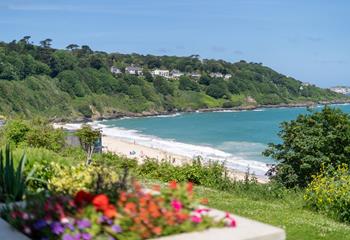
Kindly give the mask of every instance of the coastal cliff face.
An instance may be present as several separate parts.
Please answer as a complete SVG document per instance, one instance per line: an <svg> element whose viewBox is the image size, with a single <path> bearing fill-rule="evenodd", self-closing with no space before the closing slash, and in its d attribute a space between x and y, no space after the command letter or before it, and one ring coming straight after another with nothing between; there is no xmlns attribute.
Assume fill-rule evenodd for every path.
<svg viewBox="0 0 350 240"><path fill-rule="evenodd" d="M158 56L131 54L106 53L92 50L87 46L70 50L53 49L48 46L36 46L25 41L14 41L10 43L0 42L0 115L29 117L40 115L56 120L76 120L114 118L129 116L133 117L196 111L215 111L225 109L251 109L259 107L305 105L311 105L321 101L330 102L338 102L348 101L350 97L295 80L260 64L242 61L234 63L218 60L200 59L194 56L186 57Z"/></svg>

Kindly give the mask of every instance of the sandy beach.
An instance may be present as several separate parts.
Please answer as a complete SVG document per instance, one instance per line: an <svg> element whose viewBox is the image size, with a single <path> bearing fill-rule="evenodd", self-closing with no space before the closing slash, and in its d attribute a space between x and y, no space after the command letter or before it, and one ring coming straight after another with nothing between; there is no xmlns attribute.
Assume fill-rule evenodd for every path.
<svg viewBox="0 0 350 240"><path fill-rule="evenodd" d="M131 158L135 159L142 163L145 159L150 158L161 160L167 160L175 165L179 165L187 163L191 161L192 159L188 157L179 155L161 150L162 149L153 148L141 145L136 142L130 142L120 138L103 135L102 138L102 142L104 147L104 151L108 151ZM245 176L245 173L240 171L230 169L229 173L232 178L238 180L243 180ZM266 183L268 181L266 178L258 177L258 182L262 183Z"/></svg>

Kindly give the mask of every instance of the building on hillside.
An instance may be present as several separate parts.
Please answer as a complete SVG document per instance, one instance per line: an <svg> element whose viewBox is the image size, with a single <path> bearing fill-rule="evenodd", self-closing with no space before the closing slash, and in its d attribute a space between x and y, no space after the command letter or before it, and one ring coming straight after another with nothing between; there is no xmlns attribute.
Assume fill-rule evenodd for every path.
<svg viewBox="0 0 350 240"><path fill-rule="evenodd" d="M190 73L187 75L193 78L200 78L201 76L201 74L197 72L194 72Z"/></svg>
<svg viewBox="0 0 350 240"><path fill-rule="evenodd" d="M110 69L111 73L116 74L121 74L122 72L120 69L114 66L113 65Z"/></svg>
<svg viewBox="0 0 350 240"><path fill-rule="evenodd" d="M233 76L230 74L225 74L224 76L224 80L225 78L226 80L231 78Z"/></svg>
<svg viewBox="0 0 350 240"><path fill-rule="evenodd" d="M340 86L336 86L338 87L331 87L330 90L337 93L348 95L350 94L350 87Z"/></svg>
<svg viewBox="0 0 350 240"><path fill-rule="evenodd" d="M215 78L223 78L223 74L219 72L215 72L214 74L213 72L209 74L210 77Z"/></svg>
<svg viewBox="0 0 350 240"><path fill-rule="evenodd" d="M156 69L151 72L152 76L161 76L167 78L169 77L169 70L166 70Z"/></svg>
<svg viewBox="0 0 350 240"><path fill-rule="evenodd" d="M174 69L170 72L170 76L174 78L178 78L184 75L185 74L176 69Z"/></svg>
<svg viewBox="0 0 350 240"><path fill-rule="evenodd" d="M137 67L133 65L129 66L125 68L125 72L132 75L143 75L143 69L141 67Z"/></svg>

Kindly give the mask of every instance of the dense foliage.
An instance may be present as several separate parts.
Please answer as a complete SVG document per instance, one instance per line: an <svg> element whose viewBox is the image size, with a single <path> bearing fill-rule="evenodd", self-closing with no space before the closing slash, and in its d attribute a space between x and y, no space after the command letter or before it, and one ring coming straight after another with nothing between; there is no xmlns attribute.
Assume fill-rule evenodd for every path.
<svg viewBox="0 0 350 240"><path fill-rule="evenodd" d="M80 47L74 44L67 45L67 51L51 48L51 39L42 40L39 46L31 44L29 35L20 40L8 43L0 42L0 114L5 115L17 115L30 116L40 114L56 118L113 116L130 112L163 112L175 110L191 110L201 108L228 107L252 104L268 104L289 103L324 100L334 100L342 96L327 90L321 89L311 85L306 85L292 78L278 73L260 64L243 62L231 63L220 60L201 59L197 56L182 57L108 53L91 50L88 46L84 45ZM172 70L177 69L186 74L178 79L167 79L159 76L154 77L149 73L156 68ZM126 74L124 69L132 64L143 68L143 76ZM232 75L228 79L213 77L209 77L212 72ZM110 69L111 65L121 69L122 74L111 74ZM201 74L200 78L191 76L192 71Z"/></svg>
<svg viewBox="0 0 350 240"><path fill-rule="evenodd" d="M270 171L271 177L289 187L298 186L305 187L312 179L312 175L316 175L321 169L323 165L336 167L344 163L350 164L350 116L339 109L328 107L324 107L322 111L304 115L299 115L297 119L289 122L282 123L279 135L283 142L279 144L270 144L268 149L265 151L265 155L270 156L277 160L278 164Z"/></svg>
<svg viewBox="0 0 350 240"><path fill-rule="evenodd" d="M62 150L65 145L64 132L62 129L54 129L52 125L45 120L39 119L34 119L29 121L17 119L12 119L14 120L9 120L1 130L4 139L2 140L16 145L21 145L40 148L41 147L51 150L56 151Z"/></svg>
<svg viewBox="0 0 350 240"><path fill-rule="evenodd" d="M349 169L347 165L344 164L339 166L335 169L326 169L319 174L315 176L312 181L307 188L304 198L308 206L313 209L321 211L326 213L338 219L346 222L350 222L350 173Z"/></svg>

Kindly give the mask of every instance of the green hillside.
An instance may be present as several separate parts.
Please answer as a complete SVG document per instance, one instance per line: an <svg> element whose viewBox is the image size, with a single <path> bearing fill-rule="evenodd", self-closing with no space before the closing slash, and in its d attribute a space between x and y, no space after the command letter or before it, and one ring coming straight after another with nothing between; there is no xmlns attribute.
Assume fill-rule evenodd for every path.
<svg viewBox="0 0 350 240"><path fill-rule="evenodd" d="M201 59L197 56L183 57L109 53L91 50L89 46L84 45L80 47L71 43L66 50L55 49L51 47L51 39L42 40L39 45L30 44L30 37L25 37L21 40L8 43L0 42L0 114L6 116L19 116L30 117L34 115L44 115L52 118L107 117L136 113L148 114L200 109L205 108L228 108L242 106L247 106L301 103L309 101L327 101L344 99L345 97L324 89L304 83L281 74L261 64L242 61L236 63L232 63L221 60ZM154 69L175 70L183 76L163 77L150 74ZM131 66L140 67L140 71L134 75L127 72L126 68ZM112 74L111 69L113 65L119 73Z"/></svg>

